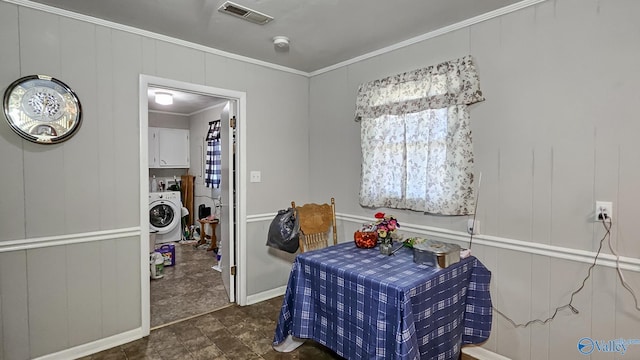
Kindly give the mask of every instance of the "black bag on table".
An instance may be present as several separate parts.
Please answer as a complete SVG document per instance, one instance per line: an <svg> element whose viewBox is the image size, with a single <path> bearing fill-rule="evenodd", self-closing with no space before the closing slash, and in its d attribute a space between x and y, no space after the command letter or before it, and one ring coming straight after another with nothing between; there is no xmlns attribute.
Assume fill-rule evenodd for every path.
<svg viewBox="0 0 640 360"><path fill-rule="evenodd" d="M299 247L299 222L293 208L289 208L287 209L279 210L277 214L272 221L269 228L267 241L266 245L271 247L291 253L295 253Z"/></svg>

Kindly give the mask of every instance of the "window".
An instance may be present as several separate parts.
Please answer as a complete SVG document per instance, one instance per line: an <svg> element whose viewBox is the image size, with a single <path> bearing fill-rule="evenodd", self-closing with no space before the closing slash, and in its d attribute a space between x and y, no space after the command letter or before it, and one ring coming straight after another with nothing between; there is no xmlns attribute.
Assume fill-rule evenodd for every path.
<svg viewBox="0 0 640 360"><path fill-rule="evenodd" d="M356 119L361 125L362 170L360 192L360 205L368 207L383 207L414 210L443 215L461 215L473 213L474 206L472 137L469 122L468 105L483 100L472 57L466 57L360 85L356 107Z"/></svg>

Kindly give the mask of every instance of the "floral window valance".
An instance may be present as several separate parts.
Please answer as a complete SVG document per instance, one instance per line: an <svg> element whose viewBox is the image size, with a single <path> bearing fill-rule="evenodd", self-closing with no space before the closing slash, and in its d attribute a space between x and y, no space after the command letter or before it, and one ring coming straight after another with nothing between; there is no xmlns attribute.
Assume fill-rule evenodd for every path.
<svg viewBox="0 0 640 360"><path fill-rule="evenodd" d="M420 69L361 84L359 88L356 103L356 122L364 118L377 118L384 115L397 115L433 109L445 108L454 105L469 105L484 100L472 56L467 56Z"/></svg>
<svg viewBox="0 0 640 360"><path fill-rule="evenodd" d="M465 215L473 213L475 207L472 138L468 105L484 100L479 84L478 77L471 55L462 58L374 81L360 85L357 96L355 120L360 122L362 156L360 194L360 205L367 207L407 209L442 215Z"/></svg>

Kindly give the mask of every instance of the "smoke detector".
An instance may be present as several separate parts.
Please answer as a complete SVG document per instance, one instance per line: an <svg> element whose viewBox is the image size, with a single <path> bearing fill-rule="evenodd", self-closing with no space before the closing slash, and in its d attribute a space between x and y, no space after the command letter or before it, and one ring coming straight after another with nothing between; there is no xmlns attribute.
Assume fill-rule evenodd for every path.
<svg viewBox="0 0 640 360"><path fill-rule="evenodd" d="M289 38L288 38L284 36L275 36L273 39L274 46L279 49L287 49L289 46Z"/></svg>
<svg viewBox="0 0 640 360"><path fill-rule="evenodd" d="M218 9L218 11L224 13L241 18L254 23L261 25L263 25L273 20L273 17L259 12L241 5L234 3L230 1L225 1Z"/></svg>

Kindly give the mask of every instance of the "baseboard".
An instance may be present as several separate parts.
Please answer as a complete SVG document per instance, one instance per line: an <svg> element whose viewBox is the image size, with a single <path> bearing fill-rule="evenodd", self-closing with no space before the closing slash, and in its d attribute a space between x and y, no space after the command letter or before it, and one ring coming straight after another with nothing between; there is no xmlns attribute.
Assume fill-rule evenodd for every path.
<svg viewBox="0 0 640 360"><path fill-rule="evenodd" d="M142 338L143 336L142 328L138 328L133 330L132 330L105 338L92 342L84 344L58 352L35 358L33 360L60 360L77 359L83 357L122 345Z"/></svg>
<svg viewBox="0 0 640 360"><path fill-rule="evenodd" d="M285 294L286 290L286 286L282 286L277 288L259 293L252 295L247 296L247 304L245 305L250 305L274 298L275 297Z"/></svg>

